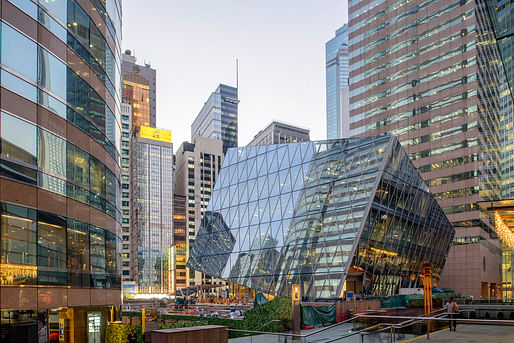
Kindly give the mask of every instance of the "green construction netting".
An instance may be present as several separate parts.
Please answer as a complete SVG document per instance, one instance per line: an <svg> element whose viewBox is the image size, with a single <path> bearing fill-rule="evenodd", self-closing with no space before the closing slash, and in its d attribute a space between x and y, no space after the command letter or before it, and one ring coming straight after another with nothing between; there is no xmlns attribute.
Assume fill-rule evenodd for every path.
<svg viewBox="0 0 514 343"><path fill-rule="evenodd" d="M327 307L301 306L302 326L309 327L317 327L325 325L330 324L336 323L336 305L332 305Z"/></svg>
<svg viewBox="0 0 514 343"><path fill-rule="evenodd" d="M175 300L175 304L178 305L186 305L186 300L185 298L177 297Z"/></svg>
<svg viewBox="0 0 514 343"><path fill-rule="evenodd" d="M269 301L267 299L262 292L257 292L254 301L254 307L256 307L265 303Z"/></svg>

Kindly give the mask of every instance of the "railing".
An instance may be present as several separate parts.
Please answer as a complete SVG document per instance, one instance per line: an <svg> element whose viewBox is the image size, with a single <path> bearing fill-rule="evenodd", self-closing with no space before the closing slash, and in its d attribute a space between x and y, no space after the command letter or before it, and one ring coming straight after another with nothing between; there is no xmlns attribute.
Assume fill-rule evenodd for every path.
<svg viewBox="0 0 514 343"><path fill-rule="evenodd" d="M388 341L393 343L399 340L416 337L425 333L429 339L435 323L441 327L446 327L449 320L444 308L430 313L426 316L393 316L369 314L361 314L339 323L305 334L279 333L245 330L228 329L229 332L237 332L243 335L237 342L255 343L280 342L287 342L308 343L321 342L325 343L336 342L351 342L346 340L358 335L361 343L365 343L371 341ZM456 323L466 324L514 326L514 321L510 320L469 319L455 318ZM406 333L404 329L416 325L421 325L411 333ZM366 323L366 320L375 320L380 321L377 323ZM272 323L273 321L266 324L266 326Z"/></svg>

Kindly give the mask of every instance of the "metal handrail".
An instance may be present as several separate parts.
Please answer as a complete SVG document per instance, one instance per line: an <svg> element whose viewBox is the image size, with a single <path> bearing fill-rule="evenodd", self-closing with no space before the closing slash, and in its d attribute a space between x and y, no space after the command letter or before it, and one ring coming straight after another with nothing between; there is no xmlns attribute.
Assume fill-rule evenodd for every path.
<svg viewBox="0 0 514 343"><path fill-rule="evenodd" d="M358 334L363 335L368 335L382 331L391 330L391 335L394 335L394 330L408 326L421 321L434 321L447 322L449 318L443 317L447 313L441 313L434 315L437 312L443 311L445 309L441 309L436 311L431 312L432 316L424 316L424 315L415 317L409 316L390 316L374 315L360 314L346 320L305 335L288 333L267 332L251 330L244 330L227 328L228 331L255 334L268 334L272 335L290 337L303 339L318 333L355 320L361 318L392 319L405 319L405 321L395 324L384 322L353 332L338 337L324 342L328 343L347 338ZM514 321L510 320L468 319L454 318L455 322L486 325L497 325L514 326ZM372 329L379 327L381 328L372 332L368 332Z"/></svg>
<svg viewBox="0 0 514 343"><path fill-rule="evenodd" d="M272 320L262 326L255 331L260 331L264 328L272 323L281 322L280 320Z"/></svg>

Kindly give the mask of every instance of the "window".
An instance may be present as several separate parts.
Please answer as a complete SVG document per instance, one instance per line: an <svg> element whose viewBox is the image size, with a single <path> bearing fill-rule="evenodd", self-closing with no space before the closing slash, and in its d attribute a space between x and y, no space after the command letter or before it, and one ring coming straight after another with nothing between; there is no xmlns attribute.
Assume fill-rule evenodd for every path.
<svg viewBox="0 0 514 343"><path fill-rule="evenodd" d="M1 63L29 79L34 82L36 82L37 67L37 44L8 25L2 23L1 28Z"/></svg>
<svg viewBox="0 0 514 343"><path fill-rule="evenodd" d="M64 100L66 99L66 89L67 74L66 65L43 48L38 47L38 84L49 90Z"/></svg>
<svg viewBox="0 0 514 343"><path fill-rule="evenodd" d="M51 284L66 285L66 232L65 230L66 222L65 218L45 212L39 211L38 214L38 284Z"/></svg>
<svg viewBox="0 0 514 343"><path fill-rule="evenodd" d="M40 1L39 3L57 18L65 25L67 21L66 22L67 16L67 5L68 1L66 0L55 0L53 1Z"/></svg>
<svg viewBox="0 0 514 343"><path fill-rule="evenodd" d="M67 153L65 140L42 129L38 129L38 167L44 171L66 177L67 164L66 163Z"/></svg>
<svg viewBox="0 0 514 343"><path fill-rule="evenodd" d="M86 223L71 219L67 219L67 243L68 261L67 265L69 273L68 275L69 280L68 284L71 286L86 287L90 287L89 278L89 225Z"/></svg>
<svg viewBox="0 0 514 343"><path fill-rule="evenodd" d="M2 264L11 264L36 265L36 211L14 205L2 204L1 227L1 251L2 249L1 260Z"/></svg>
<svg viewBox="0 0 514 343"><path fill-rule="evenodd" d="M116 249L117 241L116 235L108 231L105 231L105 245L106 249L105 253L106 261L106 271L109 276L107 286L109 288L114 288L114 284L116 283L116 275L118 271L118 267L120 267L120 256L116 253Z"/></svg>
<svg viewBox="0 0 514 343"><path fill-rule="evenodd" d="M20 161L36 165L36 151L37 141L36 126L17 118L2 112L1 115L1 134L2 142L1 147L3 156Z"/></svg>
<svg viewBox="0 0 514 343"><path fill-rule="evenodd" d="M106 175L105 170L105 166L96 159L91 157L90 160L90 190L93 192L102 196L105 196L105 182L104 182Z"/></svg>
<svg viewBox="0 0 514 343"><path fill-rule="evenodd" d="M100 228L91 225L89 229L90 235L90 268L92 276L92 287L99 288L104 288L105 286L106 259L104 231Z"/></svg>
<svg viewBox="0 0 514 343"><path fill-rule="evenodd" d="M85 187L89 187L89 155L85 152L71 144L72 143L67 143L67 175L68 179Z"/></svg>

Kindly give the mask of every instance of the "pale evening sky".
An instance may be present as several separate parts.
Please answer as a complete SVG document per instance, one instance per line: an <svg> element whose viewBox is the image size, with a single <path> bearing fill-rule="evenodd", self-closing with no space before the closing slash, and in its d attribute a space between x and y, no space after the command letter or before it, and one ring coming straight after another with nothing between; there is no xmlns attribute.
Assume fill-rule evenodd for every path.
<svg viewBox="0 0 514 343"><path fill-rule="evenodd" d="M172 138L175 151L183 141L190 141L190 126L205 102L220 82L234 86L236 82L235 59L239 58L239 145L244 146L262 129L275 119L311 129L311 139L326 139L325 83L325 42L334 36L335 30L347 22L347 0L222 0L218 1L198 0L155 0L145 1L123 0L123 49L135 50L138 65L148 61L157 72L157 127L172 130Z"/></svg>

